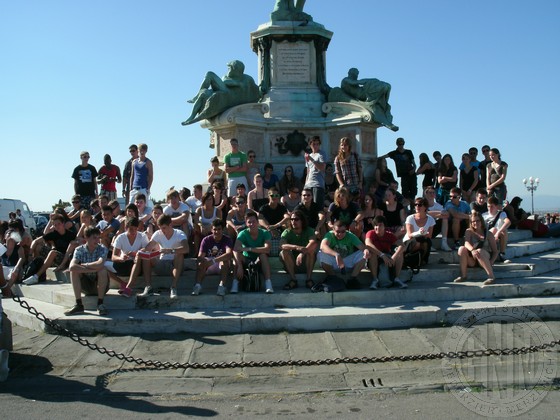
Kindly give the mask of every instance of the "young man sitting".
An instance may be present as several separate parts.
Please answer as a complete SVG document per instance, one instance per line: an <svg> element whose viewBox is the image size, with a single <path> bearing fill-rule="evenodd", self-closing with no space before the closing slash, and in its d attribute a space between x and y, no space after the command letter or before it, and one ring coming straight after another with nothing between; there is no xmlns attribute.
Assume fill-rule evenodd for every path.
<svg viewBox="0 0 560 420"><path fill-rule="evenodd" d="M284 286L284 290L290 290L297 287L297 281L294 273L304 271L306 274L306 287L309 288L313 287L312 274L316 259L316 251L318 244L314 229L307 225L307 220L303 212L299 210L295 210L290 217L291 228L285 230L282 234L280 244L280 258L286 271L290 277L289 282Z"/></svg>
<svg viewBox="0 0 560 420"><path fill-rule="evenodd" d="M358 275L365 265L370 256L370 252L357 236L352 233L347 231L347 226L342 220L338 219L333 222L333 230L326 233L321 243L318 258L322 267L327 275L335 275L335 271L340 271L343 275L347 270L351 270L350 277L346 285L348 289L360 289L360 284L357 278Z"/></svg>
<svg viewBox="0 0 560 420"><path fill-rule="evenodd" d="M150 264L156 274L164 276L172 275L173 278L170 290L170 299L177 299L177 287L178 281L183 271L185 254L188 254L189 250L188 240L184 232L178 229L174 229L171 216L164 214L158 218L157 222L159 229L152 236L150 241L144 250L149 253L158 249L160 253L159 258L154 258L150 259ZM152 294L151 277L151 270L144 270L144 277L146 284L144 292L138 296L144 297Z"/></svg>
<svg viewBox="0 0 560 420"><path fill-rule="evenodd" d="M192 295L199 295L202 288L201 284L204 278L208 274L220 274L220 281L217 292L217 296L224 296L226 292L225 283L227 276L230 271L230 266L233 255L233 245L230 237L223 234L224 226L223 220L217 218L212 221L211 234L202 239L199 250L197 263L196 282L193 289Z"/></svg>
<svg viewBox="0 0 560 420"><path fill-rule="evenodd" d="M270 253L271 245L271 235L269 231L259 227L259 223L257 213L253 211L248 211L245 216L247 228L239 233L234 248L234 254L236 269L230 293L238 293L239 283L238 279L242 279L244 267L258 259L260 261L262 270L265 277L265 291L268 295L274 293L271 280L271 272L268 253Z"/></svg>
<svg viewBox="0 0 560 420"><path fill-rule="evenodd" d="M90 290L96 287L98 296L97 309L99 315L107 315L107 310L103 302L106 293L108 289L108 276L105 264L108 252L107 248L100 244L100 239L101 233L98 227L89 226L85 231L86 243L76 248L75 252L69 267L70 275L76 303L72 308L65 312L66 316L81 314L84 312L84 308L81 295L82 289L82 282Z"/></svg>
<svg viewBox="0 0 560 420"><path fill-rule="evenodd" d="M399 276L403 265L403 258L405 247L402 245L396 246L398 239L394 234L385 230L386 220L384 216L376 216L374 220L374 229L367 232L365 242L370 251L371 256L368 262L372 275L372 282L369 289L376 289L380 286L378 277L380 265L385 265L389 268L389 272L393 282L401 288L407 288L406 284L400 280Z"/></svg>
<svg viewBox="0 0 560 420"><path fill-rule="evenodd" d="M461 245L460 239L464 234L469 224L471 210L469 204L461 199L461 190L456 187L451 189L450 194L450 199L445 204L445 209L449 214L453 239L455 248L459 248Z"/></svg>
<svg viewBox="0 0 560 420"><path fill-rule="evenodd" d="M504 211L500 210L500 202L495 196L489 197L487 202L488 212L481 214L484 220L487 228L494 236L499 249L499 253L497 259L501 262L505 262L505 252L508 240L508 229L511 225L511 222Z"/></svg>

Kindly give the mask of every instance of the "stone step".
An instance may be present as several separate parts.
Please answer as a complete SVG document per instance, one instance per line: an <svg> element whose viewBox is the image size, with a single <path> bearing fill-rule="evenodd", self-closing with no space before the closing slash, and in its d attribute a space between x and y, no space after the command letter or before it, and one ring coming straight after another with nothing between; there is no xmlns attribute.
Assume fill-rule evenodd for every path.
<svg viewBox="0 0 560 420"><path fill-rule="evenodd" d="M549 269L550 263L546 262L535 268L535 259L522 258L533 255L539 255L555 249L560 249L560 238L542 238L519 241L508 245L506 252L506 260L511 261L507 264L496 263L495 270L498 278L503 277L502 272L512 272L510 276L524 276L538 274L554 269L554 262ZM430 257L430 264L414 277L416 281L429 281L436 280L447 281L451 280L459 275L458 263L459 259L457 252L434 251ZM281 288L289 279L283 269L282 264L278 258L270 258L272 279L274 288ZM186 282L191 288L194 283L194 260L188 259L187 264L188 268L182 276L181 283ZM64 283L69 283L69 277L66 272L55 272L52 268L47 271L47 279ZM153 276L153 285L157 288L168 288L171 283L171 277L165 276ZM208 276L204 281L210 287L217 288L219 281L218 276ZM314 273L314 277L319 279L324 277L324 272L317 263ZM411 274L409 270L403 270L402 280L410 280ZM365 269L361 275L364 286L370 276ZM139 277L137 287L144 287L143 277ZM305 279L305 275L298 275L298 279L303 286ZM118 289L119 284L111 280L111 288ZM516 232L527 232L525 231L512 231ZM536 270L533 274L530 270Z"/></svg>
<svg viewBox="0 0 560 420"><path fill-rule="evenodd" d="M65 317L60 306L29 299L28 303L59 325L79 334L89 335L101 333L115 335L130 335L146 333L168 333L183 332L208 334L269 332L328 331L356 329L386 329L424 327L438 325L452 324L472 311L491 311L506 307L528 308L542 319L558 319L560 315L560 297L526 297L502 300L452 301L441 301L436 304L420 303L412 305L390 304L375 306L350 306L299 308L277 308L265 310L254 309L250 310L181 310L170 309L162 310L112 310L108 316L99 316L95 313ZM14 324L51 333L55 332L31 315L14 301L6 301L5 310Z"/></svg>
<svg viewBox="0 0 560 420"><path fill-rule="evenodd" d="M512 258L509 263L495 263L494 270L497 280L529 277L545 273L560 268L560 251L554 251ZM437 262L432 256L429 265L421 269L419 273L413 276L410 270L403 270L400 277L404 282L413 280L414 284L426 282L431 283L442 283L449 282L460 275L460 269L458 263L445 263L441 261ZM286 273L275 265L279 264L278 259L272 259L272 282L276 292L282 292L283 285L287 283L289 279ZM183 295L191 293L194 282L194 271L186 271L182 276L178 285L178 292ZM172 278L168 276L154 276L152 280L153 288L163 294L168 293ZM203 283L203 293L212 295L216 293L219 280L219 276L207 276ZM480 268L469 268L468 273L469 279L479 281L486 279L486 273ZM363 288L368 288L371 281L371 273L365 268L358 277ZM24 294L33 293L33 289L40 287L44 284L29 286L18 286ZM317 266L314 272L314 278L317 282L325 277L324 271ZM540 242L529 246L531 250L540 249L540 246L548 247L553 242ZM296 275L301 289L305 291L305 275ZM144 286L143 278L139 278L135 291L140 292ZM118 285L114 284L109 295L117 297L116 291ZM65 283L48 281L43 285L59 285ZM46 287L42 293L49 293L52 288ZM40 300L53 302L53 300L36 297ZM386 277L386 270L384 275L380 275L382 282ZM231 281L225 285L229 288ZM68 290L72 290L68 283Z"/></svg>
<svg viewBox="0 0 560 420"><path fill-rule="evenodd" d="M134 296L129 299L119 295L116 290L109 290L104 302L110 310L161 309L189 310L194 309L211 309L229 310L242 309L251 310L255 309L272 310L276 308L329 307L359 305L409 304L420 302L434 302L456 300L504 299L531 296L546 296L560 294L560 281L553 277L499 277L494 285L483 287L481 280L486 279L480 268L468 281L458 284L451 281L412 281L407 289L389 288L389 281L382 281L378 290L370 290L368 282L359 290L349 290L339 293L313 293L302 286L291 291L277 290L275 294L253 293L228 294L223 297L216 295L216 289L204 286L200 295L191 297L191 287L179 287L179 297L175 300L169 299L169 288L154 289L154 295L147 297ZM18 296L67 308L72 306L75 301L71 285L48 282L31 286L17 285L14 289ZM83 301L86 309L96 310L97 301L96 296L84 296Z"/></svg>

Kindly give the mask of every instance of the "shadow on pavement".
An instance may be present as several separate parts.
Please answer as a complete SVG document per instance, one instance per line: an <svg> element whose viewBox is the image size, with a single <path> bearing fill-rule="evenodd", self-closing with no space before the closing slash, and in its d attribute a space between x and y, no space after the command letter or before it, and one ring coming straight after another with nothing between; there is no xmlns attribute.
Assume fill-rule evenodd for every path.
<svg viewBox="0 0 560 420"><path fill-rule="evenodd" d="M220 414L213 410L188 406L162 406L141 399L142 395L135 394L129 396L122 393L114 393L105 388L105 375L100 375L96 380L96 384L91 384L57 376L49 373L53 370L53 366L48 359L40 356L26 355L11 352L9 361L10 367L10 374L7 381L0 383L0 393L16 395L27 399L48 402L60 403L67 402L81 402L87 404L94 404L141 413L174 413L191 416L210 417L216 416ZM147 389L149 386L149 378L147 378Z"/></svg>

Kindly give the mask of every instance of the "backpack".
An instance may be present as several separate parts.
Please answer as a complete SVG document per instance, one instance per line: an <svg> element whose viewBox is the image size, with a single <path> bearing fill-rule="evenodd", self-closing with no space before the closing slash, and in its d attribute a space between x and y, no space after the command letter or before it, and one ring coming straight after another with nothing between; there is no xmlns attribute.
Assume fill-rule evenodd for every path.
<svg viewBox="0 0 560 420"><path fill-rule="evenodd" d="M245 292L256 292L260 291L261 287L261 269L259 261L251 261L245 269L243 283Z"/></svg>
<svg viewBox="0 0 560 420"><path fill-rule="evenodd" d="M37 273L45 262L44 258L40 257L36 257L25 267L22 278L25 279ZM40 276L39 281L42 281L40 282L46 281L46 273L44 273Z"/></svg>
<svg viewBox="0 0 560 420"><path fill-rule="evenodd" d="M412 274L415 275L419 273L420 272L420 268L422 264L422 254L419 250L414 252L404 254L403 266L411 269L412 270Z"/></svg>
<svg viewBox="0 0 560 420"><path fill-rule="evenodd" d="M342 291L346 290L346 285L345 281L341 278L337 276L333 275L328 275L323 282L318 283L314 284L311 290L313 292L321 292L330 293Z"/></svg>

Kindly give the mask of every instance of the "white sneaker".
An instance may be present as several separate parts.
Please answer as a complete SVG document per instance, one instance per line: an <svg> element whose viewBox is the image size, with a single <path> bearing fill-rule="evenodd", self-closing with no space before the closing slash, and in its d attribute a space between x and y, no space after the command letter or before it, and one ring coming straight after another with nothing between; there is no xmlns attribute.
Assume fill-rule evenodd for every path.
<svg viewBox="0 0 560 420"><path fill-rule="evenodd" d="M408 285L403 282L400 278L396 277L393 282L399 286L399 288L404 289L408 288Z"/></svg>
<svg viewBox="0 0 560 420"><path fill-rule="evenodd" d="M35 274L31 276L22 281L23 284L28 285L33 285L38 283L39 281L37 274Z"/></svg>
<svg viewBox="0 0 560 420"><path fill-rule="evenodd" d="M9 351L4 349L0 351L0 382L3 382L7 380L9 372L8 361L9 355Z"/></svg>
<svg viewBox="0 0 560 420"><path fill-rule="evenodd" d="M274 293L271 280L270 279L265 281L265 293L270 294Z"/></svg>
<svg viewBox="0 0 560 420"><path fill-rule="evenodd" d="M224 285L220 285L218 286L217 295L220 296L225 296L226 292L226 287Z"/></svg>
<svg viewBox="0 0 560 420"><path fill-rule="evenodd" d="M140 297L145 297L149 296L153 294L153 290L151 286L145 286L144 291L141 293L137 295Z"/></svg>
<svg viewBox="0 0 560 420"><path fill-rule="evenodd" d="M196 283L194 286L193 290L191 294L194 296L198 296L199 295L202 288L200 283Z"/></svg>
<svg viewBox="0 0 560 420"><path fill-rule="evenodd" d="M173 288L173 286L170 290L170 299L176 299L178 295L177 292L176 288Z"/></svg>
<svg viewBox="0 0 560 420"><path fill-rule="evenodd" d="M230 289L230 293L232 294L236 294L238 293L239 285L239 281L236 279L235 278L232 282L232 285Z"/></svg>
<svg viewBox="0 0 560 420"><path fill-rule="evenodd" d="M374 279L371 284L369 288L373 290L379 289L378 288L379 284L379 280L378 279Z"/></svg>
<svg viewBox="0 0 560 420"><path fill-rule="evenodd" d="M441 250L449 252L449 251L453 251L452 250L447 243L447 241L446 240L442 240L441 245Z"/></svg>

